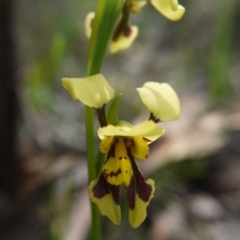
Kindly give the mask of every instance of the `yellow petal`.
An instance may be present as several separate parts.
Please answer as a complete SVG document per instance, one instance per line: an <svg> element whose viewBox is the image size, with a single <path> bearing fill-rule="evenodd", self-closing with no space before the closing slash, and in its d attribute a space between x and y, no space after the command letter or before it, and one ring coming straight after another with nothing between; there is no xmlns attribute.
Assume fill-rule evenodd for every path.
<svg viewBox="0 0 240 240"><path fill-rule="evenodd" d="M112 136L108 137L106 137L103 139L102 140L100 143L99 147L99 151L103 153L108 153L111 147L112 141L114 137Z"/></svg>
<svg viewBox="0 0 240 240"><path fill-rule="evenodd" d="M168 84L166 83L148 82L144 84L142 88L138 88L137 91L139 92L142 102L146 105L149 110L154 116L162 121L169 121L176 120L180 115L181 111L180 107L180 103L177 95L173 88Z"/></svg>
<svg viewBox="0 0 240 240"><path fill-rule="evenodd" d="M129 185L133 175L132 167L131 162L129 158L124 140L125 139L121 137L117 137L114 140L117 142L113 143L113 149L111 149L101 171L107 182L112 185L118 185L125 184L125 187Z"/></svg>
<svg viewBox="0 0 240 240"><path fill-rule="evenodd" d="M91 182L89 186L89 194L92 201L97 204L100 211L102 215L106 215L114 224L119 225L121 221L121 216L120 205L115 203L113 196L113 194L109 189L108 193L103 196L104 197L99 198L95 196L94 195L93 189L96 185L98 181L99 180L95 180Z"/></svg>
<svg viewBox="0 0 240 240"><path fill-rule="evenodd" d="M181 19L185 12L185 8L183 6L179 5L177 0L150 0L151 4L164 16L168 19L172 21L177 21Z"/></svg>
<svg viewBox="0 0 240 240"><path fill-rule="evenodd" d="M62 81L63 85L69 92L74 100L78 99L79 100L84 104L90 107L93 107L97 109L102 107L105 103L106 104L113 98L114 94L114 89L110 86L106 80L103 75L99 74L84 78L63 78Z"/></svg>
<svg viewBox="0 0 240 240"><path fill-rule="evenodd" d="M143 137L151 141L155 140L165 133L165 131L152 121L147 121L133 127L127 126L117 126L109 125L105 127L101 128L99 128L98 133L100 139L102 139L106 136L118 136L133 137L138 136Z"/></svg>
<svg viewBox="0 0 240 240"><path fill-rule="evenodd" d="M146 5L147 1L141 0L132 0L132 2L131 0L129 4L130 10L133 14L134 13L140 12L142 8Z"/></svg>
<svg viewBox="0 0 240 240"><path fill-rule="evenodd" d="M90 38L91 37L92 27L93 22L95 15L95 13L93 12L89 12L86 17L85 20L85 34L87 38Z"/></svg>
<svg viewBox="0 0 240 240"><path fill-rule="evenodd" d="M141 198L140 198L138 193L136 191L135 198L135 205L133 209L129 208L129 221L132 228L137 228L145 219L147 215L146 209L149 204L150 200L153 198L153 194L155 190L154 183L155 182L151 179L149 179L144 182L152 187L150 188L152 188L150 197L145 201Z"/></svg>
<svg viewBox="0 0 240 240"><path fill-rule="evenodd" d="M138 34L138 28L135 26L131 26L129 30L130 30L128 34L127 32L127 35L123 33L121 33L119 37L115 40L111 42L110 47L110 51L111 53L115 53L119 51L119 50L123 50L129 48L134 41Z"/></svg>
<svg viewBox="0 0 240 240"><path fill-rule="evenodd" d="M139 159L145 160L146 159L147 159L149 151L148 143L141 137L133 137L131 140L131 151L133 155L134 156Z"/></svg>

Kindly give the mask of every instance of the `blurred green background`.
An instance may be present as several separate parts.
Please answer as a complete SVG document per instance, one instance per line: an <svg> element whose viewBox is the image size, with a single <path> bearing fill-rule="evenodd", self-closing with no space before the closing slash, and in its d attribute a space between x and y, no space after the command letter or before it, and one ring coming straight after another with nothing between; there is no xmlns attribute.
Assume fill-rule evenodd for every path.
<svg viewBox="0 0 240 240"><path fill-rule="evenodd" d="M140 100L136 88L142 86L145 81L169 82L179 95L182 107L182 117L174 122L160 124L166 131L166 135L152 145L149 160L138 164L144 175L155 179L156 189L155 195L148 208L148 217L138 229L130 229L128 221L127 204L122 193L122 211L123 219L120 227L115 226L103 216L103 239L195 240L236 240L240 239L240 110L239 98L240 82L240 46L239 42L240 6L238 1L179 0L179 3L187 8L184 17L178 22L170 22L162 16L149 4L143 8L142 13L131 15L130 23L139 27L139 35L131 48L113 55L107 53L103 65L102 72L116 92L123 93L120 103L119 115L121 119L137 123L149 118L147 110ZM16 66L12 68L16 80L11 86L17 93L17 101L14 142L11 149L16 153L10 160L3 154L0 174L2 183L0 190L0 240L73 240L88 239L88 231L90 224L89 202L87 194L87 177L85 153L84 106L78 101L74 102L62 86L61 77L84 77L86 73L88 41L85 36L84 23L86 14L96 8L96 1L80 0L57 0L47 1L27 0L9 1L3 0L0 6L1 30L12 28L11 40L16 50L12 55L16 62ZM1 31L1 40L2 53L13 48L3 40L8 31ZM8 93L4 90L8 80L1 75L1 94ZM7 61L4 54L0 54L2 72ZM1 125L2 144L8 133L3 131L5 125ZM0 109L1 119L5 119L5 112ZM3 11L8 14L10 18L4 18ZM96 148L99 141L96 135ZM8 4L12 7L13 11L9 10ZM96 120L96 131L99 126ZM14 167L14 175L10 169ZM11 179L16 179L10 185Z"/></svg>

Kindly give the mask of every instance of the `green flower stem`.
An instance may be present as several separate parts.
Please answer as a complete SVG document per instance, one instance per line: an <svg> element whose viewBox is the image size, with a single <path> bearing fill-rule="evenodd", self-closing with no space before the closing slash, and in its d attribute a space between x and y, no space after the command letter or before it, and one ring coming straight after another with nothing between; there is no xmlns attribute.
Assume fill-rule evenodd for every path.
<svg viewBox="0 0 240 240"><path fill-rule="evenodd" d="M107 46L117 20L121 12L124 2L123 0L99 0L97 6L96 13L93 25L92 33L90 41L88 54L87 75L90 76L96 74L100 72L104 56L106 52ZM88 170L88 179L89 183L97 178L97 173L96 169L99 167L96 163L95 149L94 128L94 113L92 108L86 107L85 123L86 133L87 152ZM96 204L91 203L92 223L91 233L90 240L102 240L101 227L101 216Z"/></svg>
<svg viewBox="0 0 240 240"><path fill-rule="evenodd" d="M97 173L96 172L96 165L95 150L94 127L94 112L92 108L86 106L85 109L85 122L86 136L87 152L88 172L88 181L89 183L96 178ZM101 232L101 218L99 210L97 209L97 205L91 202L91 204L92 226L90 239L93 240L100 240L102 239Z"/></svg>

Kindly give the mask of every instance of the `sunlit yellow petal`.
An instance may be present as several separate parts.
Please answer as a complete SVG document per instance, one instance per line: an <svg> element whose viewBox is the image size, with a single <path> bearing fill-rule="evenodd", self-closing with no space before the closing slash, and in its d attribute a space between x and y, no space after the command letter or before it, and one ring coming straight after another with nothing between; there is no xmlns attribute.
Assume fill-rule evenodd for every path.
<svg viewBox="0 0 240 240"><path fill-rule="evenodd" d="M124 140L125 139L121 137L117 137L114 139L116 142L112 144L114 145L113 152L109 151L108 157L103 166L101 171L103 175L109 184L116 185L126 184L124 186L128 186L132 178L133 174L131 162L129 158Z"/></svg>
<svg viewBox="0 0 240 240"><path fill-rule="evenodd" d="M148 201L144 201L140 198L139 197L137 193L136 192L135 199L135 205L134 209L130 209L129 207L129 220L131 227L136 228L143 222L146 217L147 213L146 214L146 209L150 201L153 197L153 194L155 190L154 183L155 182L151 179L149 179L145 182L150 185L151 185L152 189L152 191L150 197Z"/></svg>
<svg viewBox="0 0 240 240"><path fill-rule="evenodd" d="M136 38L138 34L138 28L135 26L131 26L127 34L121 33L119 37L115 40L111 42L110 47L110 51L111 53L115 53L119 51L119 50L123 50L129 48Z"/></svg>
<svg viewBox="0 0 240 240"><path fill-rule="evenodd" d="M85 34L87 38L90 38L91 36L93 22L95 15L95 13L93 12L89 12L86 17L85 20Z"/></svg>
<svg viewBox="0 0 240 240"><path fill-rule="evenodd" d="M152 121L147 121L133 127L125 126L117 126L109 125L105 127L101 128L99 128L98 133L100 139L102 139L106 136L124 136L129 137L140 136L145 138L151 141L155 140L165 133L165 131Z"/></svg>
<svg viewBox="0 0 240 240"><path fill-rule="evenodd" d="M141 0L131 0L129 4L130 10L131 12L135 13L140 12L142 8L146 5L147 1Z"/></svg>
<svg viewBox="0 0 240 240"><path fill-rule="evenodd" d="M170 20L173 21L177 21L181 19L185 12L185 8L183 6L179 5L177 0L150 0L151 4L164 16Z"/></svg>
<svg viewBox="0 0 240 240"><path fill-rule="evenodd" d="M97 184L97 180L95 180L91 182L89 186L89 194L92 201L97 204L100 211L102 215L106 215L114 224L119 225L121 221L121 216L120 205L115 203L111 190L110 192L101 198L99 198L95 197L93 191L93 187Z"/></svg>
<svg viewBox="0 0 240 240"><path fill-rule="evenodd" d="M146 105L149 110L154 116L162 121L169 121L176 120L180 115L181 111L180 107L180 103L177 95L173 88L168 84L166 83L148 82L144 84L142 88L137 89L140 95L142 102Z"/></svg>
<svg viewBox="0 0 240 240"><path fill-rule="evenodd" d="M147 159L149 151L148 143L141 137L133 137L131 140L131 151L134 157L136 157L136 158L144 160Z"/></svg>
<svg viewBox="0 0 240 240"><path fill-rule="evenodd" d="M103 153L108 153L111 147L112 141L114 137L112 136L108 137L103 138L101 142L100 143L99 147L99 151Z"/></svg>
<svg viewBox="0 0 240 240"><path fill-rule="evenodd" d="M78 99L79 100L84 104L90 107L93 107L97 109L102 107L103 105L107 103L113 98L114 94L114 89L110 86L106 80L103 75L99 74L84 78L63 78L62 81L63 85L69 92L74 100Z"/></svg>

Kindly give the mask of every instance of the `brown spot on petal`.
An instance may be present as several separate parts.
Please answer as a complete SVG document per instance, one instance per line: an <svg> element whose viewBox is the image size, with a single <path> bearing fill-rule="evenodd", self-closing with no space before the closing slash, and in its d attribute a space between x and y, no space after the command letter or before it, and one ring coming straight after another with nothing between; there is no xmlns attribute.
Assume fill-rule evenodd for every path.
<svg viewBox="0 0 240 240"><path fill-rule="evenodd" d="M115 158L115 148L118 141L117 137L116 139L115 137L112 141L112 144L109 151L107 156L107 160L106 161L111 157Z"/></svg>
<svg viewBox="0 0 240 240"><path fill-rule="evenodd" d="M111 191L113 198L114 202L118 205L120 204L120 187L118 186L112 185L108 183L102 174L101 173L96 184L93 188L92 190L95 197L100 199L104 197L105 195L110 193Z"/></svg>
<svg viewBox="0 0 240 240"><path fill-rule="evenodd" d="M122 171L120 167L116 172L112 171L110 173L106 173L106 171L105 169L102 173L105 179L107 179L109 177L117 177L120 173L121 175Z"/></svg>
<svg viewBox="0 0 240 240"><path fill-rule="evenodd" d="M127 26L124 31L124 33L123 31L124 36L129 37L131 35L132 31L130 27L128 26Z"/></svg>
<svg viewBox="0 0 240 240"><path fill-rule="evenodd" d="M136 175L136 191L141 199L146 202L148 202L150 198L152 191L152 186L148 184L147 184L145 179L142 175L138 169L137 170L135 173Z"/></svg>
<svg viewBox="0 0 240 240"><path fill-rule="evenodd" d="M128 187L126 189L126 195L128 203L129 209L134 209L135 207L135 189L134 178L132 178L130 183Z"/></svg>
<svg viewBox="0 0 240 240"><path fill-rule="evenodd" d="M108 185L109 185L108 183L102 174L101 173L96 184L93 188L92 190L95 197L97 198L101 198L105 196L105 195L110 193L110 190Z"/></svg>
<svg viewBox="0 0 240 240"><path fill-rule="evenodd" d="M93 27L94 19L93 17L90 22L90 27L92 28Z"/></svg>
<svg viewBox="0 0 240 240"><path fill-rule="evenodd" d="M142 137L144 141L149 142L150 142L152 141L144 137Z"/></svg>
<svg viewBox="0 0 240 240"><path fill-rule="evenodd" d="M110 185L109 183L110 192L111 190L114 201L117 205L120 205L120 186Z"/></svg>

